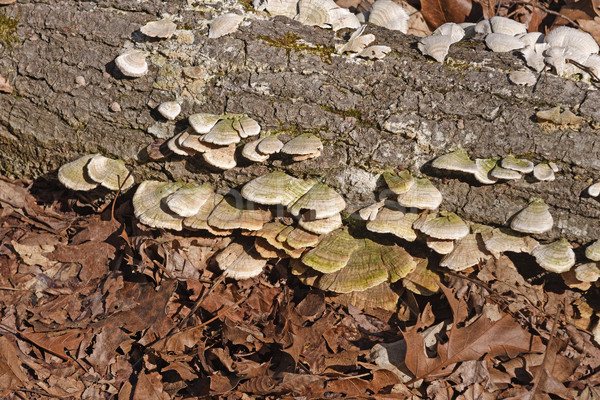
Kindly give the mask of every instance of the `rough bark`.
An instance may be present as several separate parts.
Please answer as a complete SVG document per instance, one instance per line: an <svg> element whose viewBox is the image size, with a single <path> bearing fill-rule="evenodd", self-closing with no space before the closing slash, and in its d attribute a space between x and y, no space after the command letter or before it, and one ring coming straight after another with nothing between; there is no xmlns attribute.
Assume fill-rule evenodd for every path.
<svg viewBox="0 0 600 400"><path fill-rule="evenodd" d="M37 177L51 173L61 164L85 153L98 152L126 159L134 167L137 180L191 178L229 186L243 183L275 166L286 169L298 176L320 176L346 196L350 212L375 200L378 172L388 168L405 168L432 177L444 196L443 206L475 222L503 225L533 197L541 197L551 206L556 228L544 238L566 237L573 241L586 242L600 237L600 208L597 200L581 195L591 180L600 179L600 141L596 127L600 126L599 93L586 84L545 74L534 87L519 87L509 84L506 72L522 68L524 62L515 55L489 53L479 41L453 45L445 65L426 59L416 49L417 38L371 26L367 29L376 35L378 43L391 46L394 52L379 62L359 60L329 54L335 43L342 43L341 34L302 25L285 18L248 18L236 34L208 40L206 23L221 10L202 5L188 6L186 1L103 1L93 2L55 1L23 1L5 8L8 15L19 19L18 42L0 58L0 73L8 77L15 90L13 94L0 94L0 172L15 177ZM147 162L143 149L159 136L170 135L187 127L183 117L199 111L245 113L258 120L264 130L317 132L327 145L321 158L293 164L280 159L263 165L245 163L222 174L195 158L172 158L164 162ZM466 148L473 157L524 155L534 161L555 160L561 169L555 182L537 182L531 179L483 186L466 177L434 170L427 162L456 147ZM114 67L114 58L127 47L148 50L152 65L146 77L125 80ZM535 121L535 111L558 105L570 107L586 120L577 128L548 129ZM137 28L164 13L176 15L179 27L189 30L167 41L144 40ZM161 122L154 107L173 98L183 100L181 120L171 125ZM205 77L188 79L181 72L185 66L200 66ZM116 100L123 111L113 112L109 107ZM86 86L76 85L77 75L85 77Z"/></svg>

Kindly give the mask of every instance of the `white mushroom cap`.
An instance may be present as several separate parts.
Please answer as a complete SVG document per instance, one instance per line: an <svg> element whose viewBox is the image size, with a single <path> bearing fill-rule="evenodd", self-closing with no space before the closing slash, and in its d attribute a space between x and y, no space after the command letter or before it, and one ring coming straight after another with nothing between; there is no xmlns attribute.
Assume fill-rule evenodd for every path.
<svg viewBox="0 0 600 400"><path fill-rule="evenodd" d="M208 37L211 39L218 38L237 31L238 27L244 18L243 16L231 13L226 13L215 18L210 24L209 33Z"/></svg>
<svg viewBox="0 0 600 400"><path fill-rule="evenodd" d="M65 164L58 169L58 180L66 187L73 190L84 191L95 189L100 184L90 178L87 173L86 167L89 162L96 154L92 154L88 155L85 155L72 162Z"/></svg>
<svg viewBox="0 0 600 400"><path fill-rule="evenodd" d="M433 31L433 35L442 35L449 36L454 44L455 43L463 39L465 35L465 31L461 26L457 24L452 22L448 22L443 24L437 28Z"/></svg>
<svg viewBox="0 0 600 400"><path fill-rule="evenodd" d="M593 197L598 197L600 194L600 181L589 186L587 190L589 195Z"/></svg>
<svg viewBox="0 0 600 400"><path fill-rule="evenodd" d="M577 48L580 52L589 54L598 53L599 47L593 37L588 33L580 31L570 27L562 26L554 29L545 36L544 41L554 47L572 47Z"/></svg>
<svg viewBox="0 0 600 400"><path fill-rule="evenodd" d="M422 54L431 57L438 62L443 63L446 56L447 56L450 45L454 42L450 36L442 35L431 35L433 36L428 36L421 39L418 44L418 47Z"/></svg>
<svg viewBox="0 0 600 400"><path fill-rule="evenodd" d="M554 181L555 179L555 174L549 163L547 163L543 162L543 163L538 164L534 167L533 174L536 179L540 181Z"/></svg>
<svg viewBox="0 0 600 400"><path fill-rule="evenodd" d="M426 245L437 253L443 255L450 254L454 249L454 240L449 240L439 239L427 236L426 241Z"/></svg>
<svg viewBox="0 0 600 400"><path fill-rule="evenodd" d="M340 7L330 9L328 13L329 18L329 22L333 31L337 31L346 28L351 29L355 29L360 27L360 22L355 14L350 11L349 9Z"/></svg>
<svg viewBox="0 0 600 400"><path fill-rule="evenodd" d="M322 28L328 28L331 26L329 12L338 7L333 0L300 0L298 3L298 13L295 18L299 22L305 25L311 25L318 26Z"/></svg>
<svg viewBox="0 0 600 400"><path fill-rule="evenodd" d="M396 30L407 34L409 16L407 12L398 4L391 0L377 0L372 4L369 16L368 22L391 30Z"/></svg>
<svg viewBox="0 0 600 400"><path fill-rule="evenodd" d="M270 155L268 154L263 154L258 152L257 149L258 144L260 143L262 139L259 139L252 141L245 144L242 150L242 155L246 158L251 161L258 162L263 162L269 159Z"/></svg>
<svg viewBox="0 0 600 400"><path fill-rule="evenodd" d="M134 185L134 180L127 169L123 160L118 159L116 160L107 158L99 154L95 154L90 160L86 167L87 173L90 178L110 190L117 190L120 188L126 190Z"/></svg>
<svg viewBox="0 0 600 400"><path fill-rule="evenodd" d="M175 101L170 101L159 104L158 111L166 120L173 120L179 115L181 111L181 107L179 103Z"/></svg>
<svg viewBox="0 0 600 400"><path fill-rule="evenodd" d="M486 184L491 184L496 183L497 179L490 176L490 173L497 164L498 159L492 158L486 159L475 159L476 167L474 175L477 181Z"/></svg>
<svg viewBox="0 0 600 400"><path fill-rule="evenodd" d="M504 157L500 163L503 168L510 169L524 174L532 172L534 168L534 164L530 161L525 159L519 159L512 155L507 155L509 156Z"/></svg>
<svg viewBox="0 0 600 400"><path fill-rule="evenodd" d="M236 166L235 153L236 148L235 144L230 144L232 145L212 149L208 150L202 154L205 161L209 164L220 169L224 169L224 170L233 168Z"/></svg>
<svg viewBox="0 0 600 400"><path fill-rule="evenodd" d="M373 60L378 60L384 58L387 54L391 52L391 47L383 45L374 45L365 48L358 53L357 56L360 57Z"/></svg>
<svg viewBox="0 0 600 400"><path fill-rule="evenodd" d="M140 31L145 35L149 37L164 38L170 38L175 32L176 28L176 24L168 20L164 19L162 20L149 22L140 28Z"/></svg>
<svg viewBox="0 0 600 400"><path fill-rule="evenodd" d="M336 45L336 50L338 54L349 53L359 53L375 40L375 35L371 34L362 35L367 25L363 25L363 26L359 28L352 34L347 43L340 45Z"/></svg>
<svg viewBox="0 0 600 400"><path fill-rule="evenodd" d="M561 273L568 271L575 263L575 255L569 242L564 238L546 245L540 245L533 249L531 254L536 258L536 260L541 267L550 272Z"/></svg>
<svg viewBox="0 0 600 400"><path fill-rule="evenodd" d="M438 189L426 178L419 179L415 179L414 183L406 193L398 196L398 203L405 207L413 207L421 209L428 209L432 210L438 208L442 201L442 196Z"/></svg>
<svg viewBox="0 0 600 400"><path fill-rule="evenodd" d="M485 43L488 48L494 52L507 52L524 48L526 46L524 42L518 38L513 36L500 33L489 33L485 38Z"/></svg>
<svg viewBox="0 0 600 400"><path fill-rule="evenodd" d="M586 248L585 254L587 258L593 261L600 261L600 240L597 240Z"/></svg>
<svg viewBox="0 0 600 400"><path fill-rule="evenodd" d="M269 135L262 139L260 143L257 145L257 149L260 153L267 154L271 154L278 153L284 146L282 142L278 139L276 135Z"/></svg>
<svg viewBox="0 0 600 400"><path fill-rule="evenodd" d="M237 131L233 126L233 119L225 118L220 120L202 137L202 141L214 144L223 146L238 143L241 139Z"/></svg>
<svg viewBox="0 0 600 400"><path fill-rule="evenodd" d="M433 161L431 165L436 168L441 169L470 173L474 174L477 169L475 162L471 160L466 150L462 149L458 149L454 151L438 157Z"/></svg>
<svg viewBox="0 0 600 400"><path fill-rule="evenodd" d="M296 16L297 12L297 6L298 0L270 0L266 1L254 1L254 6L258 11L266 10L271 16L281 15L292 19ZM256 3L262 3L259 5Z"/></svg>
<svg viewBox="0 0 600 400"><path fill-rule="evenodd" d="M553 220L552 216L548 210L550 208L540 199L533 199L528 206L515 215L511 223L511 228L516 231L521 232L539 234L546 232L552 229L553 225Z"/></svg>
<svg viewBox="0 0 600 400"><path fill-rule="evenodd" d="M140 51L130 51L119 56L115 59L115 63L123 75L130 77L142 77L147 73L148 69L148 65L145 58L145 54Z"/></svg>
<svg viewBox="0 0 600 400"><path fill-rule="evenodd" d="M583 263L585 264L580 264L575 267L575 276L579 281L584 282L596 282L600 277L600 269L597 263Z"/></svg>
<svg viewBox="0 0 600 400"><path fill-rule="evenodd" d="M188 120L193 129L199 134L204 134L208 133L223 116L219 115L204 113L197 113L189 116Z"/></svg>
<svg viewBox="0 0 600 400"><path fill-rule="evenodd" d="M233 241L222 251L215 257L215 260L225 276L240 280L243 279L248 279L260 275L260 274L266 265L267 260L258 255L254 249L247 249L242 245Z"/></svg>
<svg viewBox="0 0 600 400"><path fill-rule="evenodd" d="M261 128L257 121L249 117L244 115L236 120L237 124L234 124L234 128L237 130L241 138L246 138L251 136L255 136L259 134L261 130Z"/></svg>
<svg viewBox="0 0 600 400"><path fill-rule="evenodd" d="M287 207L289 212L294 216L298 216L302 210L310 210L314 219L320 219L332 217L344 210L346 206L345 199L333 189L324 184L316 183L301 197L292 204Z"/></svg>

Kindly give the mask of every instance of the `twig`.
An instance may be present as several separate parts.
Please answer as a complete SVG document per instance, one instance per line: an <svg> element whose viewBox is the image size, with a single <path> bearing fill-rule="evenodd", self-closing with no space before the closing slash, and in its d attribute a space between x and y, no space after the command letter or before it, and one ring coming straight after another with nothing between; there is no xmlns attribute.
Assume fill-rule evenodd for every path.
<svg viewBox="0 0 600 400"><path fill-rule="evenodd" d="M536 3L531 2L524 0L518 0L516 1L511 1L512 4L528 5L539 9L549 14L550 14L563 18L576 27L584 31L590 33L584 29L576 22L570 18L561 14L560 12L556 12Z"/></svg>

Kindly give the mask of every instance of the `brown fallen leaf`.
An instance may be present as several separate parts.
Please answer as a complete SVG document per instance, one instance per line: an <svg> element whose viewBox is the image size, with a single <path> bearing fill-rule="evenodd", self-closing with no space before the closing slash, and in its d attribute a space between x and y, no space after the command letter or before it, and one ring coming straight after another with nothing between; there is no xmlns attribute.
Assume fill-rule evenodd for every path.
<svg viewBox="0 0 600 400"><path fill-rule="evenodd" d="M457 298L452 290L440 284L441 288L448 299L453 312L453 321L452 328L447 332L448 340L445 344L437 343L437 357L428 357L425 346L425 339L419 330L422 325L421 319L417 320L417 325L403 334L408 348L415 350L406 353L405 364L415 376L414 381L430 377L444 376L452 372L449 367L459 362L469 360L476 360L486 355L492 357L503 355L512 359L520 353L544 350L538 337L534 337L522 328L518 322L509 314L500 313L499 318L482 314L467 326L460 326L464 321L464 312L460 311L467 307L465 301Z"/></svg>
<svg viewBox="0 0 600 400"><path fill-rule="evenodd" d="M448 22L461 23L470 20L478 20L482 15L482 8L478 3L474 3L470 0L421 0L421 12L429 27L434 30L441 25Z"/></svg>

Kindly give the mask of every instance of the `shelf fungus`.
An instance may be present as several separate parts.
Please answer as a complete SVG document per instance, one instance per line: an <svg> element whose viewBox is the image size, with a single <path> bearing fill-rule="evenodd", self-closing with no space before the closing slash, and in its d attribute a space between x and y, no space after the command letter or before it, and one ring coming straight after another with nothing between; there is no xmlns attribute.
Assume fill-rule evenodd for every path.
<svg viewBox="0 0 600 400"><path fill-rule="evenodd" d="M122 159L111 159L98 154L92 154L83 156L76 160L60 167L58 173L58 178L61 183L68 188L74 190L86 191L94 189L100 185L110 190L127 190L134 184L134 180Z"/></svg>
<svg viewBox="0 0 600 400"><path fill-rule="evenodd" d="M455 242L454 248L451 253L444 256L441 261L440 265L455 271L461 271L476 265L490 258L491 254L486 249L480 234L476 233L472 233Z"/></svg>
<svg viewBox="0 0 600 400"><path fill-rule="evenodd" d="M454 249L454 240L449 240L439 239L432 237L426 237L426 243L427 247L439 254L444 255L451 253Z"/></svg>
<svg viewBox="0 0 600 400"><path fill-rule="evenodd" d="M373 221L366 222L366 227L369 231L382 234L389 233L410 242L416 240L417 234L412 226L419 216L416 212L412 212L408 210L403 210L398 204L392 205L390 201L386 201L386 206L380 209Z"/></svg>
<svg viewBox="0 0 600 400"><path fill-rule="evenodd" d="M163 20L153 21L147 23L139 29L141 32L148 37L169 39L175 32L177 25L171 21L164 19Z"/></svg>
<svg viewBox="0 0 600 400"><path fill-rule="evenodd" d="M146 57L144 52L140 51L131 51L123 54L119 56L115 59L115 63L118 68L123 75L129 77L135 78L144 76L148 71L148 65L146 61Z"/></svg>
<svg viewBox="0 0 600 400"><path fill-rule="evenodd" d="M541 267L550 272L561 273L568 271L575 263L575 255L569 242L564 237L556 241L548 244L536 246L530 254L535 257L537 262Z"/></svg>
<svg viewBox="0 0 600 400"><path fill-rule="evenodd" d="M590 283L598 281L600 278L600 269L597 262L590 263L585 263L577 265L574 269L576 279L582 282L586 282Z"/></svg>
<svg viewBox="0 0 600 400"><path fill-rule="evenodd" d="M241 196L250 201L265 205L278 205L287 206L295 201L308 192L315 182L314 181L297 179L281 171L275 171L259 177L247 183L242 187Z"/></svg>
<svg viewBox="0 0 600 400"><path fill-rule="evenodd" d="M474 175L475 179L481 183L486 184L494 184L498 180L490 175L491 172L495 167L498 161L498 158L488 158L486 159L476 159L475 161L476 167Z"/></svg>
<svg viewBox="0 0 600 400"><path fill-rule="evenodd" d="M298 13L295 17L296 20L301 23L307 25L312 25L324 28L331 28L329 12L338 7L333 0L300 0L298 3Z"/></svg>
<svg viewBox="0 0 600 400"><path fill-rule="evenodd" d="M433 36L428 36L421 39L418 44L418 48L423 55L428 56L432 58L438 62L443 63L448 53L450 45L454 43L453 39L449 36L443 35L431 35Z"/></svg>
<svg viewBox="0 0 600 400"><path fill-rule="evenodd" d="M389 29L399 31L403 33L407 33L409 16L407 12L398 4L391 0L377 0L372 4L368 20L369 23Z"/></svg>
<svg viewBox="0 0 600 400"><path fill-rule="evenodd" d="M324 218L318 219L306 216L310 213L305 213L298 222L299 226L310 232L317 234L326 234L331 232L341 227L342 227L343 223L340 214L338 213L331 217Z"/></svg>
<svg viewBox="0 0 600 400"><path fill-rule="evenodd" d="M164 118L171 121L175 119L179 115L181 111L181 107L179 103L175 101L169 101L160 104L157 110Z"/></svg>
<svg viewBox="0 0 600 400"><path fill-rule="evenodd" d="M142 223L153 228L160 228L176 230L178 231L182 230L183 217L173 212L166 206L165 201L168 196L187 185L182 182L143 181L138 187L133 197L134 216Z"/></svg>
<svg viewBox="0 0 600 400"><path fill-rule="evenodd" d="M476 164L469 156L466 150L462 149L458 149L454 151L438 157L432 161L432 165L434 168L455 171L463 172L473 174L476 172L477 168Z"/></svg>
<svg viewBox="0 0 600 400"><path fill-rule="evenodd" d="M540 181L555 181L555 170L551 167L549 163L544 162L536 165L533 170L533 174L536 179Z"/></svg>
<svg viewBox="0 0 600 400"><path fill-rule="evenodd" d="M215 260L225 276L237 279L248 279L259 275L263 270L266 265L267 260L263 258L252 248L246 247L238 243L231 243L215 257Z"/></svg>
<svg viewBox="0 0 600 400"><path fill-rule="evenodd" d="M383 179L390 190L397 195L402 195L408 192L415 182L415 179L412 175L408 170L404 170L397 174L392 172L387 171L382 174Z"/></svg>
<svg viewBox="0 0 600 400"><path fill-rule="evenodd" d="M433 35L442 35L450 37L453 43L459 42L465 35L465 30L461 26L457 24L452 22L448 22L441 25L433 31Z"/></svg>
<svg viewBox="0 0 600 400"><path fill-rule="evenodd" d="M272 217L270 211L264 209L259 207L255 207L252 203L248 203L238 197L230 196L225 196L217 206L213 209L208 218L208 224L214 228L225 230L230 230L239 229L255 231L261 229L265 223L269 221Z"/></svg>
<svg viewBox="0 0 600 400"><path fill-rule="evenodd" d="M465 222L460 217L454 213L446 211L441 211L438 217L431 213L431 218L425 217L423 223L419 225L418 229L425 234L436 239L451 240L457 240L462 238L469 234L469 228Z"/></svg>
<svg viewBox="0 0 600 400"><path fill-rule="evenodd" d="M306 210L310 213L311 219L321 219L335 216L345 209L346 203L342 196L333 189L324 184L315 183L308 191L287 207L288 211L295 216L299 216L302 211Z"/></svg>
<svg viewBox="0 0 600 400"><path fill-rule="evenodd" d="M415 269L416 262L411 255L398 245L384 245L368 239L352 239L357 242L354 249L345 265L333 272L321 274L315 281L313 285L322 290L326 290L338 293L347 293L355 291L363 291L376 286L384 282L395 282L404 277Z"/></svg>
<svg viewBox="0 0 600 400"><path fill-rule="evenodd" d="M256 148L260 153L269 155L277 153L283 148L284 144L278 139L277 135L270 135L263 138L258 144Z"/></svg>
<svg viewBox="0 0 600 400"><path fill-rule="evenodd" d="M596 182L588 187L587 190L588 194L592 197L598 197L600 194L600 182Z"/></svg>
<svg viewBox="0 0 600 400"><path fill-rule="evenodd" d="M366 24L356 29L345 44L341 45L336 45L336 50L338 54L351 53L359 53L375 40L375 36L372 34L367 34L363 35L366 28Z"/></svg>
<svg viewBox="0 0 600 400"><path fill-rule="evenodd" d="M506 168L497 165L489 172L489 177L493 179L504 180L516 180L521 179L522 175L518 172L514 170Z"/></svg>
<svg viewBox="0 0 600 400"><path fill-rule="evenodd" d="M284 144L280 151L285 154L291 155L293 161L301 161L313 158L318 157L323 149L323 145L320 139L314 135L309 133L305 133L296 137Z"/></svg>
<svg viewBox="0 0 600 400"><path fill-rule="evenodd" d="M191 217L197 214L205 203L214 196L214 190L210 185L206 184L199 185L191 184L184 186L167 196L164 201L169 210L182 217Z"/></svg>
<svg viewBox="0 0 600 400"><path fill-rule="evenodd" d="M502 159L500 163L501 167L519 172L525 174L533 172L534 166L533 162L525 159L520 159L512 155L508 155Z"/></svg>
<svg viewBox="0 0 600 400"><path fill-rule="evenodd" d="M596 262L600 261L600 240L597 240L587 247L585 251L585 254L588 259Z"/></svg>
<svg viewBox="0 0 600 400"><path fill-rule="evenodd" d="M488 48L494 52L509 52L515 50L521 49L525 47L525 43L520 39L511 35L500 33L489 33L485 38L485 43Z"/></svg>
<svg viewBox="0 0 600 400"><path fill-rule="evenodd" d="M399 195L397 200L399 204L405 207L414 207L420 209L426 209L433 210L438 208L442 201L442 196L438 189L426 178L416 178L414 183L406 193Z"/></svg>
<svg viewBox="0 0 600 400"><path fill-rule="evenodd" d="M233 13L226 13L215 18L210 24L208 37L211 39L217 38L236 32L244 17Z"/></svg>
<svg viewBox="0 0 600 400"><path fill-rule="evenodd" d="M306 265L319 272L326 273L331 273L339 270L346 266L350 258L353 251L357 248L359 243L349 234L347 229L338 229L324 236L316 247L307 252L302 258L302 262Z"/></svg>
<svg viewBox="0 0 600 400"><path fill-rule="evenodd" d="M511 228L516 231L526 233L540 234L551 230L553 226L553 218L549 211L549 208L543 200L539 199L533 199L527 206L513 217L511 224Z"/></svg>
<svg viewBox="0 0 600 400"><path fill-rule="evenodd" d="M497 257L502 253L506 252L525 253L529 254L538 244L536 240L528 236L519 235L507 229L497 228L491 231L482 233L482 237L486 248Z"/></svg>

